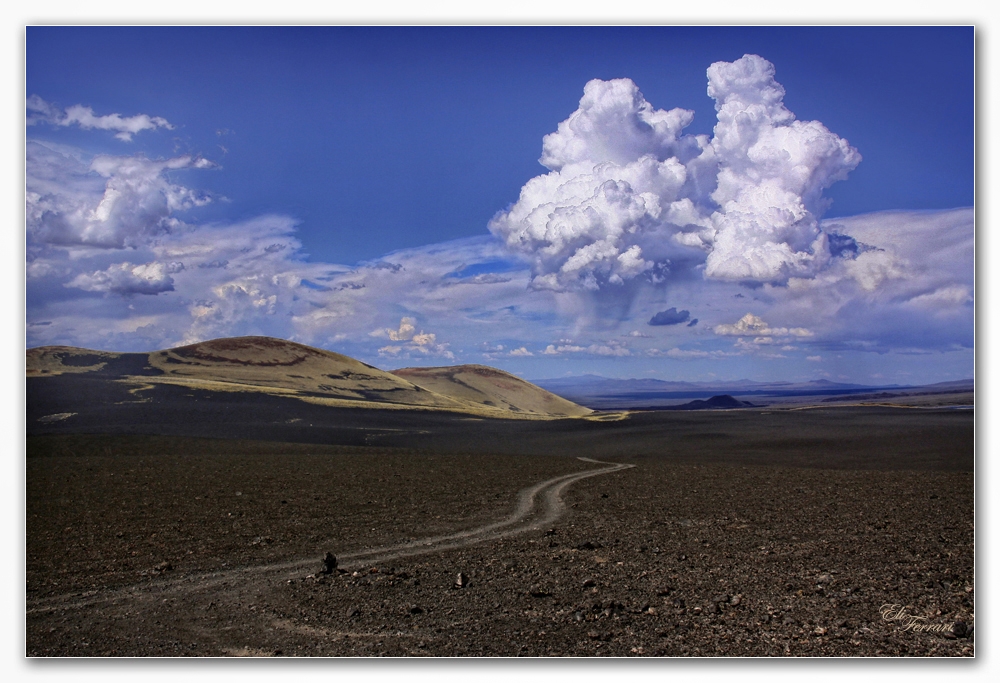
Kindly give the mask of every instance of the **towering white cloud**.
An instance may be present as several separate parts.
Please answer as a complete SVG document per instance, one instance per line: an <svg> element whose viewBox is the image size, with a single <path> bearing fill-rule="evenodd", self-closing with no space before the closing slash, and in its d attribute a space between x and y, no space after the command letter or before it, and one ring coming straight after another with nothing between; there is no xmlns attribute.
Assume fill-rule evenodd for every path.
<svg viewBox="0 0 1000 683"><path fill-rule="evenodd" d="M618 286L641 275L657 277L671 254L685 248L669 241L672 222L704 221L690 195L698 195L701 184L712 181L704 171L709 170L714 153L706 136L683 136L680 131L691 122L693 113L685 109L656 110L647 102L632 80L622 79L610 81L593 80L587 83L579 109L543 140L541 163L551 171L527 182L516 204L493 218L489 227L511 249L532 262L534 288L564 291Z"/></svg>
<svg viewBox="0 0 1000 683"><path fill-rule="evenodd" d="M817 218L825 207L821 191L853 169L861 161L858 152L817 122L799 122L782 104L784 90L774 79L774 66L758 56L748 55L733 63L714 63L709 69L709 94L717 100L718 121L713 138L682 134L694 114L684 109L655 110L630 79L588 82L578 109L544 140L540 162L551 171L527 182L516 204L493 218L489 227L509 248L532 263L533 287L564 291L613 289L632 281L663 282L683 275L703 263L705 277L727 280L770 282L816 273L832 258Z"/></svg>
<svg viewBox="0 0 1000 683"><path fill-rule="evenodd" d="M826 206L821 193L835 181L845 179L861 160L860 153L817 121L801 122L783 105L784 89L774 79L774 66L757 55L747 55L733 63L718 62L708 68L709 94L715 99L718 119L712 144L719 162L718 185L711 198L721 207L711 215L714 233L705 271L707 276L723 279L769 281L814 274L831 259L826 237L816 221Z"/></svg>

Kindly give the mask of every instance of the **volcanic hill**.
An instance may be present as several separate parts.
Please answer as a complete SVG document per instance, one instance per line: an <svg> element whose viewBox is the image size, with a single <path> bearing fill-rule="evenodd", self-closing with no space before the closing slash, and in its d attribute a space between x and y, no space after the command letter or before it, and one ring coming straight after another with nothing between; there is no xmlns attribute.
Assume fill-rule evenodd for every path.
<svg viewBox="0 0 1000 683"><path fill-rule="evenodd" d="M280 339L259 336L218 339L150 353L118 353L59 346L39 347L26 351L26 377L31 378L55 378L65 374L134 385L129 392L140 400L146 391L158 385L178 385L193 389L229 392L251 392L292 397L312 403L342 407L442 410L492 417L543 418L584 416L592 412L505 372L482 366L459 366L451 368L414 368L388 373L344 355Z"/></svg>
<svg viewBox="0 0 1000 683"><path fill-rule="evenodd" d="M392 374L429 391L463 401L492 408L522 413L568 417L584 416L594 411L569 401L506 372L490 367L479 365L461 365L448 367L405 368L393 371Z"/></svg>

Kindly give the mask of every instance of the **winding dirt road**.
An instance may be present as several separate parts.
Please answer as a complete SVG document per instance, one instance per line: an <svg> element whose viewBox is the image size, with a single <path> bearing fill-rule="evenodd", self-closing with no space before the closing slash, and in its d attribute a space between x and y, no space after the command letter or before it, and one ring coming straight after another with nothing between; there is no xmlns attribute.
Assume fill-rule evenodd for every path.
<svg viewBox="0 0 1000 683"><path fill-rule="evenodd" d="M631 464L606 462L579 456L580 461L607 466L563 475L545 480L520 491L516 507L509 516L499 521L459 532L357 551L338 554L338 568L348 570L408 557L464 547L484 542L506 538L551 525L565 513L565 505L561 497L566 488L580 480L636 467ZM301 578L303 570L320 567L319 557L194 574L111 590L88 591L28 600L26 606L27 615L85 608L101 604L135 601L160 601L179 594L188 594L242 582L253 576L276 574L274 581Z"/></svg>

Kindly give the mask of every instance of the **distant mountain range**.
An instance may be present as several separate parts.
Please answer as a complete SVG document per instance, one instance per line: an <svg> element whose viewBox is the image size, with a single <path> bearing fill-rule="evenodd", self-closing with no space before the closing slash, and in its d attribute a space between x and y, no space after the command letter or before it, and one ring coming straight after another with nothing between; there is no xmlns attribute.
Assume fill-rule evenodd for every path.
<svg viewBox="0 0 1000 683"><path fill-rule="evenodd" d="M870 385L832 382L824 379L798 383L788 382L760 382L748 380L701 382L668 381L653 379L614 379L591 375L532 380L532 383L578 404L600 410L674 406L693 399L708 399L714 396L722 395L779 399L846 396L855 394L890 391L896 393L927 392L974 391L974 379L946 382L920 386L888 385Z"/></svg>

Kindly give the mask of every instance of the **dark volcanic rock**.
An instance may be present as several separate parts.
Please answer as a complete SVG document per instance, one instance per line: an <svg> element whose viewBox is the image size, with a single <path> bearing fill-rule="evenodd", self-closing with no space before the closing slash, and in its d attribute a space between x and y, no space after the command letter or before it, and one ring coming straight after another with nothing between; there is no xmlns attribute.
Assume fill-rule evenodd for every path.
<svg viewBox="0 0 1000 683"><path fill-rule="evenodd" d="M331 552L327 552L323 561L323 567L319 572L323 574L332 574L337 567L338 563L337 559Z"/></svg>
<svg viewBox="0 0 1000 683"><path fill-rule="evenodd" d="M934 411L861 411L847 408L766 415L753 411L659 414L615 422L549 426L559 442L581 444L567 455L579 455L609 425L617 429L618 449L605 456L636 464L636 468L579 481L562 491L563 517L522 534L439 551L361 561L358 554L506 520L526 487L594 465L552 455L447 454L376 447L352 449L277 443L101 436L29 437L25 462L25 654L29 656L267 656L493 656L955 657L975 655L974 481L971 456L972 415ZM918 632L884 619L878 606L897 603L939 630ZM680 435L638 447L628 434L670 419ZM317 571L325 550L337 547L339 568L319 581L287 578ZM452 590L459 568L475 578L468 590ZM561 545L551 548L545 530L556 524ZM167 559L175 570L154 575L149 570ZM540 587L552 597L531 597L527 587Z"/></svg>
<svg viewBox="0 0 1000 683"><path fill-rule="evenodd" d="M705 400L696 400L680 405L662 408L662 410L693 410L716 409L726 409L756 407L755 404L745 401L741 401L730 395L718 395Z"/></svg>

